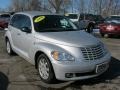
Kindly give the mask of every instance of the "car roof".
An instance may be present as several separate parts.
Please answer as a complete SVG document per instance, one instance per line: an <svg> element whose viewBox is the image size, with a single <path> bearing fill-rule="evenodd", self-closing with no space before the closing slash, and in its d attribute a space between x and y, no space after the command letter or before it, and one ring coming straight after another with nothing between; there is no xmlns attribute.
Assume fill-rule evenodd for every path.
<svg viewBox="0 0 120 90"><path fill-rule="evenodd" d="M11 15L8 13L0 13L0 15Z"/></svg>
<svg viewBox="0 0 120 90"><path fill-rule="evenodd" d="M120 15L109 15L112 16L120 16Z"/></svg>
<svg viewBox="0 0 120 90"><path fill-rule="evenodd" d="M35 11L26 11L22 12L18 12L14 14L22 14L32 17L39 15L57 15L59 14L55 14L47 12Z"/></svg>
<svg viewBox="0 0 120 90"><path fill-rule="evenodd" d="M64 13L67 14L77 14L78 15L80 13Z"/></svg>

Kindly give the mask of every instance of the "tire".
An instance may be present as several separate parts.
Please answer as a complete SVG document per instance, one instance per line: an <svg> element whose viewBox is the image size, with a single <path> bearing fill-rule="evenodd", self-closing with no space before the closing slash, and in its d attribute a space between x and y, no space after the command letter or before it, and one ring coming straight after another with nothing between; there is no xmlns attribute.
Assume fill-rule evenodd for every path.
<svg viewBox="0 0 120 90"><path fill-rule="evenodd" d="M14 51L13 51L9 40L7 38L6 43L6 48L7 52L9 55L13 55L14 53Z"/></svg>
<svg viewBox="0 0 120 90"><path fill-rule="evenodd" d="M113 36L110 34L105 34L104 37L107 38L111 38Z"/></svg>
<svg viewBox="0 0 120 90"><path fill-rule="evenodd" d="M103 38L105 34L103 33L101 33L101 35Z"/></svg>
<svg viewBox="0 0 120 90"><path fill-rule="evenodd" d="M91 25L90 24L87 28L87 32L90 33L94 32L93 31L93 26Z"/></svg>
<svg viewBox="0 0 120 90"><path fill-rule="evenodd" d="M115 35L109 34L108 37L111 38Z"/></svg>
<svg viewBox="0 0 120 90"><path fill-rule="evenodd" d="M55 80L55 76L54 73L53 68L50 61L46 55L45 54L41 54L40 56L39 54L37 61L39 62L37 63L39 75L42 81L46 83L51 83L55 82L56 78Z"/></svg>

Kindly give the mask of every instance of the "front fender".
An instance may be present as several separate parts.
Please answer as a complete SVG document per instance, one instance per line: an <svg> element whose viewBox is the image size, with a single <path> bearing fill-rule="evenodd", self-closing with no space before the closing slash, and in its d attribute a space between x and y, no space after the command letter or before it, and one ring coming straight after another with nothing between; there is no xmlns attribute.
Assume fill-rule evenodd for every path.
<svg viewBox="0 0 120 90"><path fill-rule="evenodd" d="M59 46L57 45L45 42L38 42L33 44L35 45L32 47L34 47L31 52L30 55L30 59L31 57L33 62L34 60L33 64L35 64L35 59L34 61L35 57L35 54L39 51L40 51L47 55L51 62L53 62L53 59L51 55L51 52L57 50L55 51L66 52L66 50L65 50Z"/></svg>
<svg viewBox="0 0 120 90"><path fill-rule="evenodd" d="M8 29L5 33L4 37L6 38L4 39L5 41L7 37L8 38L11 44L12 47L13 45L12 41L13 43L12 39L11 34L9 30Z"/></svg>

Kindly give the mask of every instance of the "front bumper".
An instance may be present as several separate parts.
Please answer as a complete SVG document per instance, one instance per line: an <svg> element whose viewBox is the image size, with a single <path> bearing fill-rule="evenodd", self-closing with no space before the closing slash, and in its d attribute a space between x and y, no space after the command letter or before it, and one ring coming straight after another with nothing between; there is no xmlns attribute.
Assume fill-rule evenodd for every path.
<svg viewBox="0 0 120 90"><path fill-rule="evenodd" d="M56 62L52 63L53 65L54 72L56 77L56 79L66 81L75 80L79 80L91 78L98 76L103 73L109 68L107 67L102 71L98 73L95 73L96 68L96 64L97 65L104 63L107 63L109 67L110 58L111 60L111 55L109 53L107 54L102 58L98 60L90 61L86 62L88 61L82 60L78 60L81 62L76 61L78 62L63 62L65 63L61 62L63 63ZM72 74L72 77L66 77L66 74Z"/></svg>

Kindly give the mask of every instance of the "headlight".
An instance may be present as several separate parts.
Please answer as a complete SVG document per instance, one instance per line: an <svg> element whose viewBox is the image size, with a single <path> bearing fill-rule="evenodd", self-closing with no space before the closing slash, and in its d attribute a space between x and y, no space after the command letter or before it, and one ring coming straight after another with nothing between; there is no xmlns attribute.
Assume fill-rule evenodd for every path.
<svg viewBox="0 0 120 90"><path fill-rule="evenodd" d="M75 59L73 56L67 53L57 51L53 51L51 54L54 59L58 61L74 61Z"/></svg>

